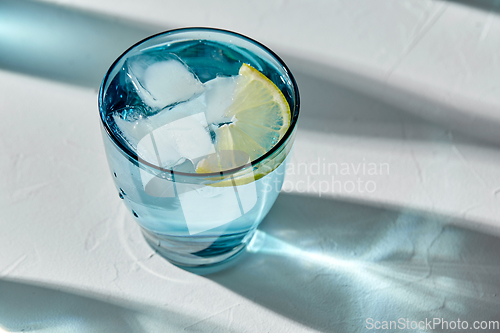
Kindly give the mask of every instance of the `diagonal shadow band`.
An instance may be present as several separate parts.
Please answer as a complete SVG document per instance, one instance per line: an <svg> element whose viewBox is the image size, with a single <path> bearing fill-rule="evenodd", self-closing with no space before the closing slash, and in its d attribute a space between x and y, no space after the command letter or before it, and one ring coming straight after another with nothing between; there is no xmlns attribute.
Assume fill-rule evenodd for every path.
<svg viewBox="0 0 500 333"><path fill-rule="evenodd" d="M392 82L387 82L381 77L366 75L362 71L339 64L321 62L290 54L284 54L283 58L289 65L299 85L301 96L301 112L300 127L329 134L399 140L406 139L402 133L404 126L424 129L414 140L439 142L446 141L447 133L453 133L453 142L473 145L483 145L498 148L500 144L500 122L498 116L498 105L478 100L471 103L446 102L431 96L425 96L419 92ZM408 78L408 84L419 86Z"/></svg>
<svg viewBox="0 0 500 333"><path fill-rule="evenodd" d="M134 332L178 332L198 321L191 316L161 309L147 305L96 295L69 290L56 286L43 285L28 281L7 279L3 278L0 282L0 331L25 332L31 331L42 332L121 332L125 333ZM215 323L204 322L207 328L215 331L219 329Z"/></svg>
<svg viewBox="0 0 500 333"><path fill-rule="evenodd" d="M148 36L166 29L128 21L100 14L29 0L2 0L0 6L0 67L10 70L91 88L97 89L111 63L124 51L131 45Z"/></svg>
<svg viewBox="0 0 500 333"><path fill-rule="evenodd" d="M439 318L449 321L466 320L472 325L473 321L498 321L500 283L496 277L500 272L500 230L479 231L461 226L461 221L404 209L374 207L363 204L291 194L282 194L250 244L245 258L236 267L207 277L263 306L312 328L325 332L365 332L370 317L375 321L396 321L400 318L417 321Z"/></svg>
<svg viewBox="0 0 500 333"><path fill-rule="evenodd" d="M498 13L500 13L500 1L496 0L445 0L443 1L457 3L466 6L477 8L481 10Z"/></svg>
<svg viewBox="0 0 500 333"><path fill-rule="evenodd" d="M280 53L292 69L300 88L302 105L301 128L332 134L401 140L401 124L444 128L463 133L463 137L454 136L457 140L476 145L492 144L497 148L500 142L500 123L492 117L477 114L474 110L464 109L424 97L414 92L365 75L361 72L346 68L342 64L324 63L302 58L289 51ZM0 4L0 67L12 71L16 71L49 79L97 89L110 64L129 46L146 37L172 27L158 27L73 8L29 0L3 0ZM442 136L422 134L419 140L430 141L443 140Z"/></svg>

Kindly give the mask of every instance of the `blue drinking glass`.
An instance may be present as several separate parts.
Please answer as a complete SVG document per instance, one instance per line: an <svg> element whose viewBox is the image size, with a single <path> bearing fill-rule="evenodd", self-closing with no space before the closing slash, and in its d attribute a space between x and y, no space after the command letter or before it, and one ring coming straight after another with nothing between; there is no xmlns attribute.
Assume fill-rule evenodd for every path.
<svg viewBox="0 0 500 333"><path fill-rule="evenodd" d="M288 156L294 141L299 110L299 93L297 85L290 71L281 59L272 51L258 42L234 32L208 28L184 28L165 32L146 38L126 50L111 66L104 78L99 92L99 107L104 144L110 169L118 194L139 225L148 244L162 256L177 266L198 273L212 272L224 267L242 252L253 236L256 229L274 204L283 183ZM131 90L129 73L125 70L127 60L148 52L161 56L178 57L190 68L202 83L220 76L236 75L243 62L259 70L280 89L290 107L291 116L290 125L279 141L262 156L229 169L210 173L197 173L188 168L163 168L159 160L144 158L140 150L149 147L158 148L146 133L136 146L127 140L128 133L115 122L117 113L122 119L133 118L146 118L154 112L140 101ZM234 152L220 152L233 160L246 157Z"/></svg>

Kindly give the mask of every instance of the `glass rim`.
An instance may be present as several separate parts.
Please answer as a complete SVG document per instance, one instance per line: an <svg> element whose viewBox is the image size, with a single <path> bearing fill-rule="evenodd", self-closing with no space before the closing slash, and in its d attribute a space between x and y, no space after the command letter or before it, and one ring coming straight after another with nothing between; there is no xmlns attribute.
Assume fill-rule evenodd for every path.
<svg viewBox="0 0 500 333"><path fill-rule="evenodd" d="M295 128L298 119L300 103L299 90L295 79L289 68L277 54L266 46L259 42L247 36L228 30L216 28L204 27L185 27L164 31L147 37L139 41L128 48L113 62L107 71L101 83L98 96L99 111L102 124L107 134L120 151L125 154L128 158L156 170L174 175L199 178L202 177L219 177L234 174L248 168L252 168L257 165L266 160L283 146L291 136ZM269 54L281 67L290 80L293 88L293 93L294 104L290 105L291 115L290 125L281 139L268 151L262 156L239 167L221 171L208 173L192 173L177 171L164 168L146 161L141 158L128 147L119 140L112 132L104 118L103 102L104 98L104 88L107 83L112 71L114 70L119 61L125 58L129 52L144 43L157 37L181 33L191 31L198 31L213 32L231 35L254 44Z"/></svg>

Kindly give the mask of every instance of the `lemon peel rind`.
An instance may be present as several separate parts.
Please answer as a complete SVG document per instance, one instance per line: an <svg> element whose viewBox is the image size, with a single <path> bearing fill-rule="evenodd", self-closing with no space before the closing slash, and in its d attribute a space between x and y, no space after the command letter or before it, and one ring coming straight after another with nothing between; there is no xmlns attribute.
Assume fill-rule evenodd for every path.
<svg viewBox="0 0 500 333"><path fill-rule="evenodd" d="M254 138L242 128L236 128L250 138L261 148L265 149L256 155L247 152L251 157L251 164L263 156L277 145L290 127L291 119L290 107L285 97L279 88L269 79L263 74L254 68L244 62L238 71L242 78L234 93L242 96L235 99L225 112L225 117L233 117L236 121L232 125L245 118L249 119L248 125L258 126L264 129L269 129L269 132L275 132L278 136L267 149L258 144L256 139ZM289 149L284 149L278 152L275 152L275 156L269 156L267 160L260 161L258 165L248 168L244 166L240 166L244 169L224 176L224 170L220 170L221 164L218 162L218 169L211 168L209 164L200 162L195 171L200 174L216 173L220 171L220 180L206 185L214 187L224 187L244 185L260 179L273 171L281 165L287 156ZM263 125L257 121L251 121L251 111L255 112L255 108L260 108L261 112L269 111L273 117L273 109L279 111L275 113L277 120L272 123ZM249 96L243 92L248 86L252 84L263 91L263 95L269 95L273 97L256 101L248 100ZM235 148L233 142L232 133L226 133L227 137L224 138L225 145L223 148ZM265 107L267 103L270 107ZM212 176L211 181L215 180ZM240 119L237 118L240 113Z"/></svg>

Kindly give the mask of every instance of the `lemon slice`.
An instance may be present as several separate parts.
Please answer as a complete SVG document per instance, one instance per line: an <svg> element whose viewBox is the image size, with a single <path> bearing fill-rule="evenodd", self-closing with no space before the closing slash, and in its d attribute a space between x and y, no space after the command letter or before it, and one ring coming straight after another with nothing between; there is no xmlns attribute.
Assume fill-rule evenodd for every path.
<svg viewBox="0 0 500 333"><path fill-rule="evenodd" d="M241 158L233 159L227 152L233 151L236 155L241 156L241 152L247 154L249 159L247 162L253 161L266 153L282 138L290 125L291 115L289 106L284 96L278 87L264 75L254 68L244 63L240 68L237 84L234 92L232 104L224 111L224 118L233 120L229 123L225 124L214 130L215 134L215 147L218 152L223 151L227 153L219 155L219 159L205 158L197 164L196 173L203 173L218 172L236 167L241 166ZM239 160L239 165L234 164L233 160Z"/></svg>

